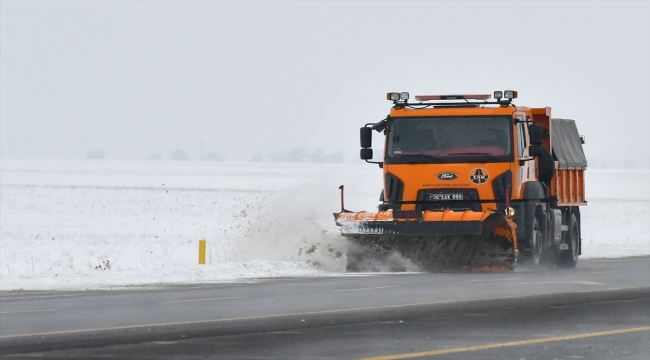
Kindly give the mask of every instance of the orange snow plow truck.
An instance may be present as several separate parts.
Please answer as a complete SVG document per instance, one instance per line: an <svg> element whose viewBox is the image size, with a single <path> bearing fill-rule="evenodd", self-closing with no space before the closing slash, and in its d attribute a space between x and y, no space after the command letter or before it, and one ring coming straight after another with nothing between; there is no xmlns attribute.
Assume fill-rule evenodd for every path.
<svg viewBox="0 0 650 360"><path fill-rule="evenodd" d="M588 164L583 151L584 137L579 134L574 120L551 118L551 107L533 108L514 105L517 91L505 90L489 95L415 95L415 102L409 102L409 93L388 93L386 98L394 103L390 114L380 122L367 124L360 131L361 159L383 168L384 184L377 212L352 212L344 208L341 185L341 211L333 214L342 234L353 243L348 253L348 270L353 272L360 259L384 257L396 252L426 271L481 270L512 270L518 264L528 264L533 267L542 264L561 267L575 267L581 252L581 231L579 206L585 206L584 172ZM372 139L373 130L385 135L383 161L373 162Z"/></svg>

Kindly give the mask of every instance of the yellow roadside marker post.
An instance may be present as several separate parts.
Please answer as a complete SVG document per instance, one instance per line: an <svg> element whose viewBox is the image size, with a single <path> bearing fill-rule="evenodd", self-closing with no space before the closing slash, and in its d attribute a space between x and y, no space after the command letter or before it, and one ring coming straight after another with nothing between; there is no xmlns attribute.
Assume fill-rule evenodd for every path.
<svg viewBox="0 0 650 360"><path fill-rule="evenodd" d="M205 264L206 246L206 241L204 240L199 240L199 263L200 265Z"/></svg>

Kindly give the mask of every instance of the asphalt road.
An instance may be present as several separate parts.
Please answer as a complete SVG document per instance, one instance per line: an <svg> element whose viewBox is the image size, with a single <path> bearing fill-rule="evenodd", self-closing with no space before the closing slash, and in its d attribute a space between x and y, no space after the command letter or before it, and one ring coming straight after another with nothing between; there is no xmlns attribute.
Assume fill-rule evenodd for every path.
<svg viewBox="0 0 650 360"><path fill-rule="evenodd" d="M0 292L0 354L8 358L36 357L77 358L233 358L237 359L348 358L522 359L650 359L650 257L603 260L581 260L575 270L518 271L507 273L386 274L317 278L277 279L247 283L143 288L123 290L75 292Z"/></svg>

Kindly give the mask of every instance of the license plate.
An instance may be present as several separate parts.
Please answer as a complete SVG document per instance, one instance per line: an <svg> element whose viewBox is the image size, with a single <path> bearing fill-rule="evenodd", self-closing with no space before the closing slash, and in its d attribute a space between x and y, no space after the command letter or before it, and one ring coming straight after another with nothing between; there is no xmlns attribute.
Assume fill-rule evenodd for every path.
<svg viewBox="0 0 650 360"><path fill-rule="evenodd" d="M461 193L454 193L450 194L429 194L429 201L434 201L453 200L463 200L463 194Z"/></svg>

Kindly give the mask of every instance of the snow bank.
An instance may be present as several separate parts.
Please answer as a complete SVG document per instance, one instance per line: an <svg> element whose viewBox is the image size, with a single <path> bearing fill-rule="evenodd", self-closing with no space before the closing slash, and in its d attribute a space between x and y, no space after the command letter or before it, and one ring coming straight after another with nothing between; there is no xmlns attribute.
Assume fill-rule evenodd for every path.
<svg viewBox="0 0 650 360"><path fill-rule="evenodd" d="M582 258L604 258L644 255L650 254L650 170L617 170L589 169L586 173L586 195L589 205L581 208L582 228Z"/></svg>
<svg viewBox="0 0 650 360"><path fill-rule="evenodd" d="M31 162L2 160L0 171L0 289L91 288L151 283L228 281L245 278L315 275L325 275L344 271L347 242L338 235L331 213L340 209L338 185L347 184L348 192L368 203L355 203L355 197L349 197L349 205L355 208L374 208L381 188L380 169L345 165L296 165L187 162L129 162L87 161ZM201 238L207 241L207 265L198 266L198 242Z"/></svg>
<svg viewBox="0 0 650 360"><path fill-rule="evenodd" d="M354 210L375 209L381 187L381 170L375 166L293 164L249 164L241 163L102 161L2 161L0 165L0 290L21 289L82 289L145 284L229 281L264 277L325 276L344 273L348 243L339 236L331 214L340 208L338 185L346 184L346 207ZM602 171L588 170L587 196L590 205L583 209L583 258L628 256L650 254L650 177L648 171ZM207 241L207 265L198 265L198 242L201 238Z"/></svg>

